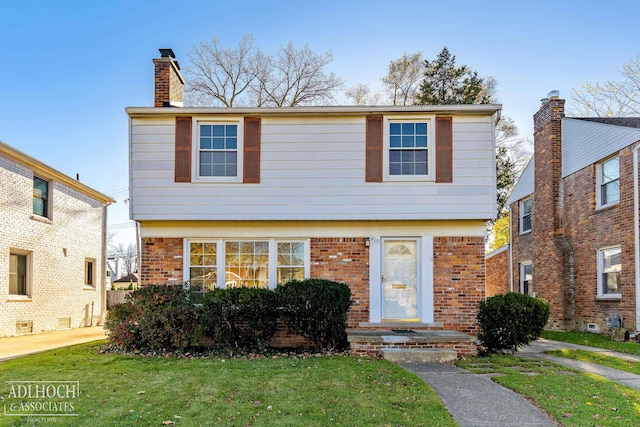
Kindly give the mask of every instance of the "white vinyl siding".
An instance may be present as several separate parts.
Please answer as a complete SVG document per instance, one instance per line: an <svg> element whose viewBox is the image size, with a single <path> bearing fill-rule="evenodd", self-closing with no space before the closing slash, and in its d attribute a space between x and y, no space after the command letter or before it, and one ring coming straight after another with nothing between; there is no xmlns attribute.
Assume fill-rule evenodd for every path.
<svg viewBox="0 0 640 427"><path fill-rule="evenodd" d="M132 217L136 220L378 220L488 219L494 217L495 201L495 161L493 147L492 117L453 116L453 183L444 185L433 182L399 182L365 183L365 133L366 120L364 116L311 118L299 117L263 117L261 125L261 180L259 185L236 183L217 184L200 182L188 184L174 182L174 118L131 118L131 157Z"/></svg>

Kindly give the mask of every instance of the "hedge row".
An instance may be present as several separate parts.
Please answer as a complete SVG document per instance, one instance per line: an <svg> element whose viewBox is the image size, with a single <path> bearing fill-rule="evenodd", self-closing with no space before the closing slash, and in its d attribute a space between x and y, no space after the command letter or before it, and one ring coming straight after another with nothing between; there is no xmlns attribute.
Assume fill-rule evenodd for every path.
<svg viewBox="0 0 640 427"><path fill-rule="evenodd" d="M198 345L202 337L210 338L216 346L249 349L264 348L275 333L279 318L293 333L303 336L315 347L321 349L341 349L346 347L346 329L347 313L351 305L351 292L346 284L316 279L308 279L303 281L292 281L273 290L248 288L215 289L205 294L201 304L195 304L190 291L178 286L152 285L143 287L130 295L126 303L114 307L110 312L105 326L112 343L126 350L159 351L184 350Z"/></svg>

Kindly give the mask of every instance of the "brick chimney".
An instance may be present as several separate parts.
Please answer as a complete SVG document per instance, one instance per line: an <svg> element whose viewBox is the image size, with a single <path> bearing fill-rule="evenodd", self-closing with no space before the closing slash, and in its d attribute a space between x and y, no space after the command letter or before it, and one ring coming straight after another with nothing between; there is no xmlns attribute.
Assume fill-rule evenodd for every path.
<svg viewBox="0 0 640 427"><path fill-rule="evenodd" d="M154 79L154 107L182 107L184 95L184 80L180 72L180 67L177 61L175 61L175 55L172 49L166 49L160 48L160 58L154 58L153 61L155 66Z"/></svg>
<svg viewBox="0 0 640 427"><path fill-rule="evenodd" d="M559 91L551 91L543 101L534 118L534 137L535 179L532 209L532 222L534 281L537 296L547 299L552 307L548 325L549 329L564 330L572 327L573 314L573 280L571 280L573 260L573 249L570 241L564 234L564 202L562 178L562 122L565 100L559 98Z"/></svg>

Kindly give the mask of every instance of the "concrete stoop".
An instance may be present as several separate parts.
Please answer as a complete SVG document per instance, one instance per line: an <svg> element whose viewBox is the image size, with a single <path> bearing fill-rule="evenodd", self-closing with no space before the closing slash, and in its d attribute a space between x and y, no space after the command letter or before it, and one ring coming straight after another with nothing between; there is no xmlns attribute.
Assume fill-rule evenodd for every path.
<svg viewBox="0 0 640 427"><path fill-rule="evenodd" d="M457 355L456 351L448 349L397 348L385 348L380 350L381 354L384 359L394 363L401 364L440 363L444 363L457 360Z"/></svg>
<svg viewBox="0 0 640 427"><path fill-rule="evenodd" d="M348 329L347 333L351 354L358 356L383 357L389 360L395 359L400 363L436 361L443 362L454 360L459 357L469 357L477 355L477 343L476 338L456 331L446 330L399 330L395 329L375 330L366 328Z"/></svg>

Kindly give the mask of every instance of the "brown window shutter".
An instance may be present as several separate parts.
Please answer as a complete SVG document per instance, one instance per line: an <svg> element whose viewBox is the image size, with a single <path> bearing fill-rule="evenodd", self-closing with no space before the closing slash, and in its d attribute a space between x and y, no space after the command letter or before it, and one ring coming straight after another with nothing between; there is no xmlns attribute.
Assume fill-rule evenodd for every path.
<svg viewBox="0 0 640 427"><path fill-rule="evenodd" d="M191 170L192 148L192 121L191 117L176 117L175 146L175 182L191 182Z"/></svg>
<svg viewBox="0 0 640 427"><path fill-rule="evenodd" d="M382 182L383 168L383 116L368 116L366 124L366 182Z"/></svg>
<svg viewBox="0 0 640 427"><path fill-rule="evenodd" d="M256 118L246 117L244 121L244 168L243 183L260 183L260 160L261 138L261 118Z"/></svg>
<svg viewBox="0 0 640 427"><path fill-rule="evenodd" d="M452 173L452 117L437 117L436 120L436 172L436 182L441 183L451 183L453 178Z"/></svg>

